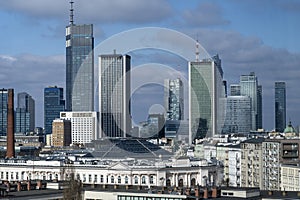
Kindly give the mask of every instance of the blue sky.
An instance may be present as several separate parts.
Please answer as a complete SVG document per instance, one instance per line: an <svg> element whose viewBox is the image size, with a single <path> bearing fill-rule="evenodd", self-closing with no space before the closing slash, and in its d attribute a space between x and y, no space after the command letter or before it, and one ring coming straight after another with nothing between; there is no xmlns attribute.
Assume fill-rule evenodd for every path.
<svg viewBox="0 0 300 200"><path fill-rule="evenodd" d="M263 0L203 0L191 0L187 1L171 0L109 0L75 0L74 9L74 19L76 24L89 23L94 23L95 46L105 39L113 35L126 30L151 26L173 29L199 40L200 44L212 55L218 53L222 60L225 79L230 83L237 83L240 75L254 71L263 87L264 127L270 131L274 126L274 82L279 80L287 82L287 118L292 120L293 125L300 125L300 109L299 105L300 93L299 87L300 63L300 40L298 36L300 31L300 0L275 0L271 1ZM52 85L65 86L65 27L68 23L69 17L69 0L25 0L0 1L0 86L6 88L15 88L16 93L26 91L36 100L37 120L37 126L43 126L43 88ZM154 87L139 91L135 96L140 96L136 101L139 106L144 101L145 109L133 108L134 120L143 121L151 105L162 101L161 93L157 93L157 88ZM155 61L169 65L174 68L178 65L182 65L182 61L167 54L153 51L147 57L147 62ZM156 98L146 100L141 98L145 94ZM139 56L138 52L132 56L135 60Z"/></svg>

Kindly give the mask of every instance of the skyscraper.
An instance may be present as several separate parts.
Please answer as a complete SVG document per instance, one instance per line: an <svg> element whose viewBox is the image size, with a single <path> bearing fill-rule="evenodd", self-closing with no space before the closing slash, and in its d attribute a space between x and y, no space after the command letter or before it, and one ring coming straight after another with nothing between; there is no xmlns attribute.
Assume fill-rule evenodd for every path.
<svg viewBox="0 0 300 200"><path fill-rule="evenodd" d="M221 119L217 119L221 116L218 112L222 112L223 108L220 108L220 99L225 96L225 90L223 82L223 71L221 67L221 61L217 55L209 59L205 59L201 61L189 62L189 144L196 138L212 137L216 134L220 134L221 130L218 130L218 124Z"/></svg>
<svg viewBox="0 0 300 200"><path fill-rule="evenodd" d="M65 102L63 99L63 88L59 88L55 86L56 87L49 87L44 89L44 124L45 134L49 134L52 133L52 124L53 120L60 117L60 112L65 110Z"/></svg>
<svg viewBox="0 0 300 200"><path fill-rule="evenodd" d="M99 106L100 120L101 126L100 137L126 137L126 134L130 132L131 126L131 119L130 115L131 111L130 98L130 56L126 55L114 54L109 55L100 55L99 58Z"/></svg>
<svg viewBox="0 0 300 200"><path fill-rule="evenodd" d="M165 97L164 97L166 113L166 120L183 120L184 118L184 101L183 84L180 78L178 78L174 80L166 79L164 83L164 93Z"/></svg>
<svg viewBox="0 0 300 200"><path fill-rule="evenodd" d="M254 72L252 72L248 75L241 75L240 78L241 95L244 96L249 96L251 99L251 105L252 111L251 110L252 121L251 119L252 123L251 129L253 130L257 130L257 126L258 104L258 97L257 93L258 89L258 82Z"/></svg>
<svg viewBox="0 0 300 200"><path fill-rule="evenodd" d="M6 136L7 134L7 114L8 110L7 106L8 102L8 90L3 88L4 89L0 89L0 108L1 112L0 117L0 135L2 136Z"/></svg>
<svg viewBox="0 0 300 200"><path fill-rule="evenodd" d="M232 133L249 133L251 129L252 124L251 121L251 98L248 96L228 96L226 99L226 113L224 125L223 129L223 133L227 134Z"/></svg>
<svg viewBox="0 0 300 200"><path fill-rule="evenodd" d="M93 24L75 25L73 22L73 8L72 6L73 2L71 1L71 5L70 24L66 28L66 110L71 111L94 111L94 54L93 50L94 46L93 27Z"/></svg>
<svg viewBox="0 0 300 200"><path fill-rule="evenodd" d="M286 87L285 82L275 82L275 130L281 132L283 132L286 126Z"/></svg>
<svg viewBox="0 0 300 200"><path fill-rule="evenodd" d="M15 132L18 133L24 133L34 131L35 125L35 102L33 98L28 94L25 92L23 92L18 94L18 102L15 115L16 116L15 121Z"/></svg>
<svg viewBox="0 0 300 200"><path fill-rule="evenodd" d="M263 105L262 104L262 93L263 93L262 89L262 85L258 85L257 90L257 114L256 123L257 129L262 129L263 127L263 123L262 118L263 120L262 112L263 114L262 109Z"/></svg>

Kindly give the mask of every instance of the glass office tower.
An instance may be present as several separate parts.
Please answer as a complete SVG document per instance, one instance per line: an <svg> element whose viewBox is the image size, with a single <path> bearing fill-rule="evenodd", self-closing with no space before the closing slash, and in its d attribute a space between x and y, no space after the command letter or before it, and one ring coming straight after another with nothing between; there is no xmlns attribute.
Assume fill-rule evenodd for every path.
<svg viewBox="0 0 300 200"><path fill-rule="evenodd" d="M198 138L211 137L217 134L221 134L221 131L218 124L223 120L218 118L224 115L217 112L223 112L225 108L220 108L221 102L221 98L225 98L225 88L223 82L223 72L221 66L221 61L217 55L209 59L205 59L201 61L189 62L189 143L191 143L194 139Z"/></svg>
<svg viewBox="0 0 300 200"><path fill-rule="evenodd" d="M184 101L183 84L180 78L178 78L173 80L167 79L164 82L164 93L165 97L164 97L166 113L166 120L183 120L184 118Z"/></svg>
<svg viewBox="0 0 300 200"><path fill-rule="evenodd" d="M33 132L35 127L35 102L33 98L27 93L26 92L22 92L17 95L17 101L18 99L17 106L15 116L15 132L18 133L22 133Z"/></svg>
<svg viewBox="0 0 300 200"><path fill-rule="evenodd" d="M279 132L283 132L286 126L286 87L285 82L275 82L275 130Z"/></svg>
<svg viewBox="0 0 300 200"><path fill-rule="evenodd" d="M93 51L94 45L93 28L93 24L75 25L72 20L69 26L66 27L66 111L94 111L94 56Z"/></svg>
<svg viewBox="0 0 300 200"><path fill-rule="evenodd" d="M6 136L7 134L7 120L8 106L7 108L8 100L8 90L3 88L4 89L0 89L0 108L1 112L0 115L0 136Z"/></svg>
<svg viewBox="0 0 300 200"><path fill-rule="evenodd" d="M130 114L131 110L130 99L130 56L126 55L114 54L109 55L100 55L99 58L99 109L101 126L100 137L125 137L130 132L131 128L131 119Z"/></svg>
<svg viewBox="0 0 300 200"><path fill-rule="evenodd" d="M60 118L60 112L65 111L65 102L63 99L63 88L59 88L55 86L56 87L49 87L44 89L44 124L45 134L49 134L52 133L52 123L54 119L59 118Z"/></svg>

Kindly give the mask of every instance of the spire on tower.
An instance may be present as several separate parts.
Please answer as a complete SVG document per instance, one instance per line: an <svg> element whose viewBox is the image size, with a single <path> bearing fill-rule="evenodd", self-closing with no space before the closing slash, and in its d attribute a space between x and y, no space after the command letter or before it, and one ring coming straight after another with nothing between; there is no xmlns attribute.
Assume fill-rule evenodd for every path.
<svg viewBox="0 0 300 200"><path fill-rule="evenodd" d="M69 21L70 25L73 25L74 20L73 19L74 14L73 13L74 9L73 8L73 3L74 3L72 0L68 3L70 3L70 23Z"/></svg>
<svg viewBox="0 0 300 200"><path fill-rule="evenodd" d="M196 48L195 52L196 58L196 62L199 62L199 43L197 38L196 43Z"/></svg>

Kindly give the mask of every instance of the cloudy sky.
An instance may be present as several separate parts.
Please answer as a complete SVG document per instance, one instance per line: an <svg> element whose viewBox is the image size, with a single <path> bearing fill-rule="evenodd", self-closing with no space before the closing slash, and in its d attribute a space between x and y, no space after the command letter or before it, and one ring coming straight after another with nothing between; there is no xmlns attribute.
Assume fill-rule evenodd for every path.
<svg viewBox="0 0 300 200"><path fill-rule="evenodd" d="M269 130L274 129L274 81L285 81L287 85L287 120L291 119L294 125L300 124L300 108L299 104L300 94L300 41L299 37L300 27L300 0L275 0L271 1L253 0L191 0L187 1L171 0L109 0L75 0L74 9L74 20L76 24L89 23L94 24L95 46L115 34L135 28L150 27L161 27L176 30L198 40L210 55L219 54L224 72L224 77L229 83L238 83L240 75L255 72L260 83L263 87L263 123L265 128ZM0 2L0 88L14 88L16 93L26 91L36 100L36 126L43 126L43 88L55 85L65 88L65 28L69 20L69 0L11 0ZM143 107L133 106L133 117L136 122L144 120L152 105L162 103L161 93L157 92L160 87L156 85L156 87L145 87L133 94L136 104ZM145 57L145 52L132 52L131 56L135 63L150 62L159 62L181 72L186 75L186 67L182 60L167 53L159 51L149 51ZM148 77L156 76L157 72L149 70Z"/></svg>

